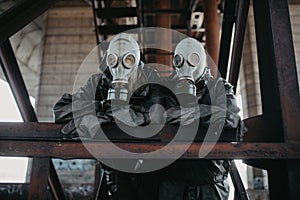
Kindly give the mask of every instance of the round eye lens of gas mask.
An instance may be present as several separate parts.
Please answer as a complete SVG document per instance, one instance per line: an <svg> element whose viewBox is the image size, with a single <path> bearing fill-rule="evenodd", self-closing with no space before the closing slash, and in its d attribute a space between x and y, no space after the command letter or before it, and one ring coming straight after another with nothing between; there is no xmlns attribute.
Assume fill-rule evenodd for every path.
<svg viewBox="0 0 300 200"><path fill-rule="evenodd" d="M124 56L123 59L123 63L126 68L131 68L133 67L135 63L135 59L134 55L130 54L128 54Z"/></svg>
<svg viewBox="0 0 300 200"><path fill-rule="evenodd" d="M179 54L176 54L173 59L173 63L174 67L180 68L183 64L183 56Z"/></svg>
<svg viewBox="0 0 300 200"><path fill-rule="evenodd" d="M188 63L192 66L196 66L199 65L200 61L200 57L199 54L195 53L192 53L188 55L188 60L187 58Z"/></svg>
<svg viewBox="0 0 300 200"><path fill-rule="evenodd" d="M110 66L111 68L116 67L118 62L118 58L117 55L113 54L109 54L106 59L106 62L109 68Z"/></svg>

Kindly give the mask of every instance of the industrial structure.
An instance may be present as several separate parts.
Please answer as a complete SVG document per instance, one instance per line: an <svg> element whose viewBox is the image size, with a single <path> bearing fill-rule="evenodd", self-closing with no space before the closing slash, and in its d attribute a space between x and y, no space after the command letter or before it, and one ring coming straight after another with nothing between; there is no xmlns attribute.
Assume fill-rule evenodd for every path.
<svg viewBox="0 0 300 200"><path fill-rule="evenodd" d="M175 30L197 39L203 44L218 68L212 69L213 74L217 76L217 71L232 84L243 100L244 121L248 130L242 142L236 142L236 130L224 130L218 142L204 159L241 159L250 166L267 170L268 174L268 188L267 193L271 199L297 199L300 195L300 105L299 89L300 59L296 60L300 52L300 1L276 0L157 0L152 1L148 0L39 0L35 1L25 0L13 1L0 1L0 63L4 74L0 76L9 83L24 122L0 122L0 156L22 156L32 158L29 182L22 185L22 194L13 192L9 194L0 190L0 199L96 199L101 199L98 189L102 182L100 168L90 153L80 141L70 137L63 136L60 131L63 125L52 123L52 107L64 92L72 92L74 81L81 63L94 47L111 36L130 29L146 27L160 27ZM92 186L77 196L71 191L66 190L58 171L64 160L80 159L81 168L87 167L86 173L87 183L93 181ZM126 137L121 138L118 134L118 128L110 127L112 136L124 149L133 150L159 149L173 135L175 128L166 126L157 137L147 142ZM145 63L157 62L166 65L157 68L162 77L167 77L172 71L172 52L161 51L148 49L143 52ZM251 191L246 191L234 162L230 173L235 189L235 198L240 200L249 199ZM181 159L198 159L199 148L208 144L202 144L203 134L200 127L198 137ZM150 41L145 38L139 38L141 42L164 42L171 36L167 34L158 36L150 32L156 40ZM99 62L94 62L92 71L85 71L84 76L98 71ZM36 109L30 104L29 95L36 98ZM106 143L91 143L90 149ZM77 175L69 184L76 184ZM84 79L79 79L80 83L84 84ZM1 183L0 188L8 184Z"/></svg>

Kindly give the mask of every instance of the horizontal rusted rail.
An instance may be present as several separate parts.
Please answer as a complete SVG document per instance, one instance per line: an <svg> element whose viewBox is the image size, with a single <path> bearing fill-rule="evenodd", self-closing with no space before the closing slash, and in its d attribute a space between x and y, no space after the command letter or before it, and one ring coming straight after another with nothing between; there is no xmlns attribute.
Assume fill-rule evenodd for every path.
<svg viewBox="0 0 300 200"><path fill-rule="evenodd" d="M63 126L62 124L44 123L28 122L24 123L12 122L0 122L0 140L37 140L41 141L43 140L47 141L51 140L58 141L64 141L75 140L71 135L65 135L61 134L61 129ZM140 141L144 140L149 141L163 141L167 142L173 139L176 134L178 130L178 126L172 125L168 125L162 128L163 129L151 138L141 139L131 136L132 135L137 135L137 136L141 134L137 129L128 127L131 132L131 135L126 134L119 128L114 124L110 124L108 123L101 126L103 131L109 139L114 140L136 140ZM222 132L220 136L219 141L226 142L231 142L236 141L237 129L227 129ZM196 141L203 141L205 137L207 132L207 128L202 126L198 128L197 134L195 138ZM187 136L193 132L195 126L184 126L186 127L181 127L181 131ZM102 140L104 138L99 134L96 139ZM181 140L186 140L183 136Z"/></svg>
<svg viewBox="0 0 300 200"><path fill-rule="evenodd" d="M73 138L69 136L60 134L60 131L63 125L50 123L0 123L0 156L20 156L55 157L63 159L80 158L113 158L124 157L113 149L116 145L120 148L132 152L145 153L159 150L161 151L152 158L172 158L176 151L184 152L181 158L186 159L198 159L199 149L209 152L204 159L300 159L300 143L262 142L258 143L250 142L239 142L241 143L226 141L220 141L216 144L199 142L194 142L191 146L183 140L170 144L172 139L171 134L175 135L177 130L175 126L166 126L156 137L141 140L133 137L129 137L125 135L120 136L117 126L107 124L105 128L112 137L110 138L114 145L103 138L91 139L85 139ZM229 134L233 134L232 130L227 130ZM188 134L189 128L184 132ZM96 152L91 155L90 152ZM221 134L226 134L226 131Z"/></svg>
<svg viewBox="0 0 300 200"><path fill-rule="evenodd" d="M41 157L48 156L64 159L72 159L79 158L84 159L95 158L124 158L124 156L114 150L111 143L105 142L85 142L84 144L80 141L30 141L15 141L17 140L8 141L0 140L0 156L37 156ZM300 145L292 143L216 143L204 159L300 159ZM124 141L122 142L114 143L120 148L127 151L144 153L151 152L161 149L160 153L151 158L168 159L172 159L174 151L180 151L186 152L180 157L183 159L198 159L198 156L200 147L206 150L210 149L213 145L210 143L194 143L185 151L186 144L182 142L174 144L169 144L167 149L163 149L167 143L159 142L151 142L147 143L128 141ZM89 152L97 152L92 154Z"/></svg>
<svg viewBox="0 0 300 200"><path fill-rule="evenodd" d="M64 124L45 123L27 122L29 123L17 122L0 122L0 140L6 139L13 140L44 140L42 139L50 140L52 139L57 140L70 139L70 135L62 135L60 131ZM269 126L266 125L264 117L260 115L244 120L246 126L248 130L244 137L244 142L283 142L278 140L272 140L272 136L276 130L274 130ZM177 130L176 126L169 125L169 126L164 127L161 133L151 138L151 140L170 141L172 137ZM109 132L110 139L135 139L127 135L121 135L117 133L121 130L116 127L117 126L107 124L109 125L104 126L102 130ZM224 130L223 131L218 141L221 142L231 142L236 141L237 130L235 129ZM198 141L202 141L205 136L207 129L204 127L199 127L197 136L195 140ZM184 131L188 133L192 128L187 127ZM132 133L136 131L135 129L132 129Z"/></svg>

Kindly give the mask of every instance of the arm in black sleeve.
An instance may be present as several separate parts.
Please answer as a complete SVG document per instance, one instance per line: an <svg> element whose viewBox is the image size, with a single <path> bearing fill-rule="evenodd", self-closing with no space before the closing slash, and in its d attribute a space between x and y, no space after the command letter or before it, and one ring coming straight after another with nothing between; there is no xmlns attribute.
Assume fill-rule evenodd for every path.
<svg viewBox="0 0 300 200"><path fill-rule="evenodd" d="M240 109L237 105L236 98L234 94L233 87L232 85L225 80L221 78L217 80L214 82L215 86L213 89L213 92L211 92L210 100L209 98L204 99L203 103L208 105L208 101L212 104L211 111L211 115L215 114L217 116L219 111L219 113L224 113L224 108L225 110L225 117L224 114L219 115L225 118L224 128L235 128L238 130L237 139L238 141L242 140L242 138L247 129L245 128L244 124L239 115ZM211 116L207 117L205 117L201 118L203 124L209 125Z"/></svg>
<svg viewBox="0 0 300 200"><path fill-rule="evenodd" d="M53 110L54 114L54 119L56 123L66 123L72 120L74 116L73 116L75 112L77 116L79 116L89 114L88 112L95 112L95 107L99 107L99 103L100 105L102 98L100 94L100 98L96 99L96 95L98 84L102 83L98 81L101 79L101 74L93 74L87 81L84 86L80 87L78 91L72 95L67 93L64 94L54 106Z"/></svg>
<svg viewBox="0 0 300 200"><path fill-rule="evenodd" d="M89 78L84 86L80 87L78 91L72 95L67 93L63 95L61 99L55 104L53 109L54 113L55 123L67 123L62 130L62 134L70 134L72 135L76 133L76 124L79 129L81 128L84 129L88 126L91 126L92 121L96 122L96 120L91 120L91 118L96 118L96 111L101 113L102 109L101 102L104 98L106 89L104 89L105 85L103 79L102 74L94 74ZM87 121L90 124L86 124Z"/></svg>

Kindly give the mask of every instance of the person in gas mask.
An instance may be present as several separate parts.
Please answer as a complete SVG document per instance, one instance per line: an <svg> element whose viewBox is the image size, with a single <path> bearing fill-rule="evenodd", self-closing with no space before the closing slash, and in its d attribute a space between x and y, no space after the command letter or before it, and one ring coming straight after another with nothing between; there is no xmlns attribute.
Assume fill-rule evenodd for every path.
<svg viewBox="0 0 300 200"><path fill-rule="evenodd" d="M174 54L173 63L175 71L171 77L171 81L175 83L174 91L178 100L168 111L167 124L187 125L198 122L201 126L214 126L216 131L221 132L224 124L224 128L238 128L237 140L241 140L245 130L244 126L238 113L239 112L232 86L228 82L221 78L213 79L207 64L207 60L205 51L200 42L192 38L185 38L177 44ZM162 178L159 195L159 200L183 200L216 199L228 199L229 193L229 186L227 182L227 178L230 165L230 160L178 160L162 170Z"/></svg>
<svg viewBox="0 0 300 200"><path fill-rule="evenodd" d="M160 104L164 97L161 94L161 90L157 84L146 84L152 82L157 82L160 78L156 70L143 64L140 58L140 48L137 42L128 34L123 33L115 36L110 42L106 54L101 65L107 66L103 73L95 74L90 77L85 85L80 88L74 95L64 94L60 100L54 106L55 123L67 123L62 130L62 134L85 137L97 138L99 123L113 122L118 121L130 126L144 126L158 119L163 115L155 110L154 104ZM113 200L136 200L134 199L152 200L158 198L158 177L155 172L141 174L127 173L119 171L103 166L105 170L105 177L109 192ZM150 117L150 107L152 110L152 117Z"/></svg>

